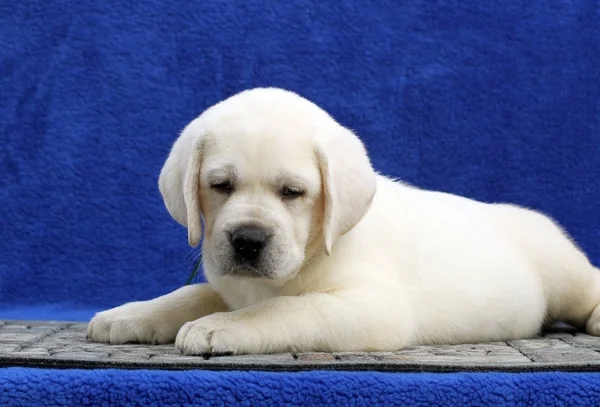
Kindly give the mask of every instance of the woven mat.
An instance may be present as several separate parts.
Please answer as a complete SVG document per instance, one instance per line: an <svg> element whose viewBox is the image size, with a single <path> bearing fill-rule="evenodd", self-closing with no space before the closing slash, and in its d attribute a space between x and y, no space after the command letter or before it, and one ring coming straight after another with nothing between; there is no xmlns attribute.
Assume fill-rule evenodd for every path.
<svg viewBox="0 0 600 407"><path fill-rule="evenodd" d="M86 341L85 337L86 323L78 323L47 321L0 321L0 367L17 366L51 368L82 368L87 369L102 368L182 370L186 369L229 370L295 371L312 370L334 370L415 372L498 371L508 372L543 371L600 371L600 338L593 337L563 326L546 332L542 338L470 345L438 346L414 346L395 352L312 353L228 356L205 358L182 355L173 345L141 345L137 344L117 345L99 344Z"/></svg>

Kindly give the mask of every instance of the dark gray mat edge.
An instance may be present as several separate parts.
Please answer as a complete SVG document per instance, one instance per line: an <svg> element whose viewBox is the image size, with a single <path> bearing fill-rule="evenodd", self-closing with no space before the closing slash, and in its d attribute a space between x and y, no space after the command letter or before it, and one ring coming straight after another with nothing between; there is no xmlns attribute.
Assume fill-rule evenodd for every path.
<svg viewBox="0 0 600 407"><path fill-rule="evenodd" d="M210 358L183 356L171 345L156 346L135 344L125 345L94 344L85 340L86 323L57 321L16 321L0 320L0 367L22 367L56 369L120 369L246 371L294 372L319 370L338 371L355 371L452 373L457 372L504 372L508 373L561 371L566 372L600 372L600 339L579 333L568 327L561 327L550 331L540 338L469 345L439 346L416 346L393 352L302 353L298 354L222 356Z"/></svg>

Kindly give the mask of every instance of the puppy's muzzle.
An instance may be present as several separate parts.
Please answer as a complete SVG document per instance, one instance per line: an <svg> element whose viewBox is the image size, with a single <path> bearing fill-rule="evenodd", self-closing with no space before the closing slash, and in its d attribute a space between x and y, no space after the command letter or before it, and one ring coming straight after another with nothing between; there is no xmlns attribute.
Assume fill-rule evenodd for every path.
<svg viewBox="0 0 600 407"><path fill-rule="evenodd" d="M228 234L229 241L232 246L238 262L245 262L254 265L257 263L263 250L267 244L269 239L269 234L262 228L255 226L240 226L232 232Z"/></svg>

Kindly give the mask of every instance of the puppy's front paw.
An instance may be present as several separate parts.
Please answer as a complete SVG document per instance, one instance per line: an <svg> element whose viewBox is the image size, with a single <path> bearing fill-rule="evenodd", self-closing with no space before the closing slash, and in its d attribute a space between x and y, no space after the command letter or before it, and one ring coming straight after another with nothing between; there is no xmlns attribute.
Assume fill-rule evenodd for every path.
<svg viewBox="0 0 600 407"><path fill-rule="evenodd" d="M113 344L136 343L161 344L173 342L180 325L166 314L147 302L133 302L105 311L97 313L90 322L87 329L87 338L92 341L109 343Z"/></svg>
<svg viewBox="0 0 600 407"><path fill-rule="evenodd" d="M176 337L175 346L187 355L227 355L249 353L258 353L259 344L257 340L255 331L244 324L233 320L228 313L217 313L185 324L180 330Z"/></svg>

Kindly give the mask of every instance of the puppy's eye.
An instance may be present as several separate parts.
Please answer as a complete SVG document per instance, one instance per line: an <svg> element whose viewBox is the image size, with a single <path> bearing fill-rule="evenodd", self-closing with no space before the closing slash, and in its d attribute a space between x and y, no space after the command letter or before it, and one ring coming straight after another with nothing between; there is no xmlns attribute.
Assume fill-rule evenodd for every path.
<svg viewBox="0 0 600 407"><path fill-rule="evenodd" d="M282 197L290 199L297 198L303 196L305 192L302 188L286 186L281 189L280 193Z"/></svg>
<svg viewBox="0 0 600 407"><path fill-rule="evenodd" d="M233 186L230 181L220 181L213 183L210 185L212 189L222 193L231 193L233 190Z"/></svg>

